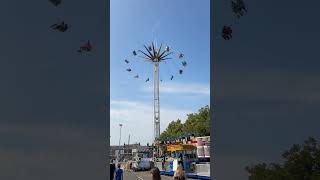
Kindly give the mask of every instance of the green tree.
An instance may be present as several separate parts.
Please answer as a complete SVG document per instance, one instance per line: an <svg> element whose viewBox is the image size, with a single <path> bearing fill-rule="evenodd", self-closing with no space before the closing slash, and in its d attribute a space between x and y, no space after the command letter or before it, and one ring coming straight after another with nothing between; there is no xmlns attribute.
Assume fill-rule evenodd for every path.
<svg viewBox="0 0 320 180"><path fill-rule="evenodd" d="M161 133L161 138L172 138L180 136L184 134L192 132L192 131L195 132L196 136L209 136L210 134L210 110L209 106L205 106L205 107L200 108L198 112L196 113L188 114L185 123L181 123L181 120L172 121L163 133Z"/></svg>
<svg viewBox="0 0 320 180"><path fill-rule="evenodd" d="M316 139L311 137L303 143L305 144L300 145L294 144L289 150L284 152L282 155L284 162L283 164L277 164L273 163L268 165L264 163L246 167L246 169L249 174L249 180L320 180L320 145Z"/></svg>
<svg viewBox="0 0 320 180"><path fill-rule="evenodd" d="M161 138L170 138L179 136L183 134L183 124L182 124L180 119L178 119L178 120L170 122L168 126L165 131L161 134Z"/></svg>
<svg viewBox="0 0 320 180"><path fill-rule="evenodd" d="M183 129L184 133L188 133L194 131L197 136L209 136L210 134L210 110L209 106L206 106L199 109L198 113L194 113L190 114L187 115L187 119L185 123L184 122L184 127Z"/></svg>

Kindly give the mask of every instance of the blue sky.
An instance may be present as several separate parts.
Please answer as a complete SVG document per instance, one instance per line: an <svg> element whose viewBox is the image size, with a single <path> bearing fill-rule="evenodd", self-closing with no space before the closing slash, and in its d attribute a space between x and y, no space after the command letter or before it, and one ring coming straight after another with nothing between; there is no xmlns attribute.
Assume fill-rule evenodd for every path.
<svg viewBox="0 0 320 180"><path fill-rule="evenodd" d="M187 114L195 112L202 106L209 105L210 99L210 9L209 0L194 1L176 0L172 1L168 0L157 1L153 0L111 0L111 56L110 69L111 75L110 79L111 119L110 125L111 145L119 144L119 123L123 123L122 136L122 142L127 142L130 133L130 143L139 142L144 144L153 140L153 83L152 64L147 63L136 57L132 57L132 50L140 48L145 44L155 40L158 44L162 43L167 44L176 52L183 52L188 65L185 69L183 75L178 75L177 72L181 66L181 61L176 58L160 66L160 78L163 80L160 85L160 106L161 132L165 129L169 122L179 118L184 121ZM129 73L125 70L129 67L134 71ZM125 64L124 59L128 59L130 61L129 65ZM135 74L139 74L139 79L132 78ZM170 81L170 74L174 75L173 81ZM146 84L145 80L149 77L150 81Z"/></svg>

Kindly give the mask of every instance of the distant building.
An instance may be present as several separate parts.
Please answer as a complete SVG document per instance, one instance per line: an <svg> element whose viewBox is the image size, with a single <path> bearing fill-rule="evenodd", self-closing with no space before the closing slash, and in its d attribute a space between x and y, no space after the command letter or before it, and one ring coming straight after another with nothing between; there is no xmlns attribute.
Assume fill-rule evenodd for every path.
<svg viewBox="0 0 320 180"><path fill-rule="evenodd" d="M142 146L138 144L129 144L131 145L120 146L120 159L123 160L137 160L140 158L150 158L152 155L152 147L150 146ZM109 155L110 159L117 159L117 158L119 154L119 146L110 146L110 153Z"/></svg>

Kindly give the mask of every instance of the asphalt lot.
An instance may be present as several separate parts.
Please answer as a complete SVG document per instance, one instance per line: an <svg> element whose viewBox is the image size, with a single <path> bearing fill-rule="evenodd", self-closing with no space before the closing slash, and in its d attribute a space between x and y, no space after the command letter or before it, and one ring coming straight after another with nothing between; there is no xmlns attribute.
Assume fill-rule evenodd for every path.
<svg viewBox="0 0 320 180"><path fill-rule="evenodd" d="M124 174L124 180L152 180L151 174L150 171L145 171L135 172L125 171ZM166 176L162 175L161 178L163 180L171 180L174 178L171 176ZM189 178L188 178L188 180L194 180Z"/></svg>

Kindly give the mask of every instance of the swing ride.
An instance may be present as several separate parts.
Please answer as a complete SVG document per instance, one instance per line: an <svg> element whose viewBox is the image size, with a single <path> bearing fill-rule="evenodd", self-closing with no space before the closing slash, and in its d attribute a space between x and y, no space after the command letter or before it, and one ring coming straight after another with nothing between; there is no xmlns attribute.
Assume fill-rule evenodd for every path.
<svg viewBox="0 0 320 180"><path fill-rule="evenodd" d="M162 63L167 63L171 61L177 61L174 58L173 54L177 54L177 56L179 60L183 59L184 55L185 54L179 53L177 53L173 52L169 46L165 46L163 49L163 44L161 44L158 48L152 41L151 45L144 45L142 49L140 50L133 50L132 53L134 57L142 58L139 61L142 59L152 64L153 65L154 73L154 121L154 138L155 140L159 138L160 136L160 110L159 87L159 82L162 82L162 79L159 79L160 65ZM129 66L126 70L129 74L130 73L134 70L131 69L132 63L133 65L134 60L130 60L126 59L124 60L125 64ZM184 59L181 63L182 67L177 71L175 71L181 75L183 72L183 68L187 67L187 63ZM135 76L132 76L136 79L139 79L141 77L136 71L134 71ZM146 83L150 81L150 78L147 76L145 81ZM174 76L173 74L170 74L170 80L173 80Z"/></svg>
<svg viewBox="0 0 320 180"><path fill-rule="evenodd" d="M233 14L238 18L236 19L238 19L243 16L247 13L247 9L245 4L243 0L232 0L231 2L231 6ZM232 34L233 32L232 25L226 26L228 25L224 25L222 29L222 31L221 35L224 40L228 40L232 39Z"/></svg>
<svg viewBox="0 0 320 180"><path fill-rule="evenodd" d="M57 23L50 26L53 30L56 30L61 32L65 32L68 28L68 24L66 24L63 20L61 23Z"/></svg>

